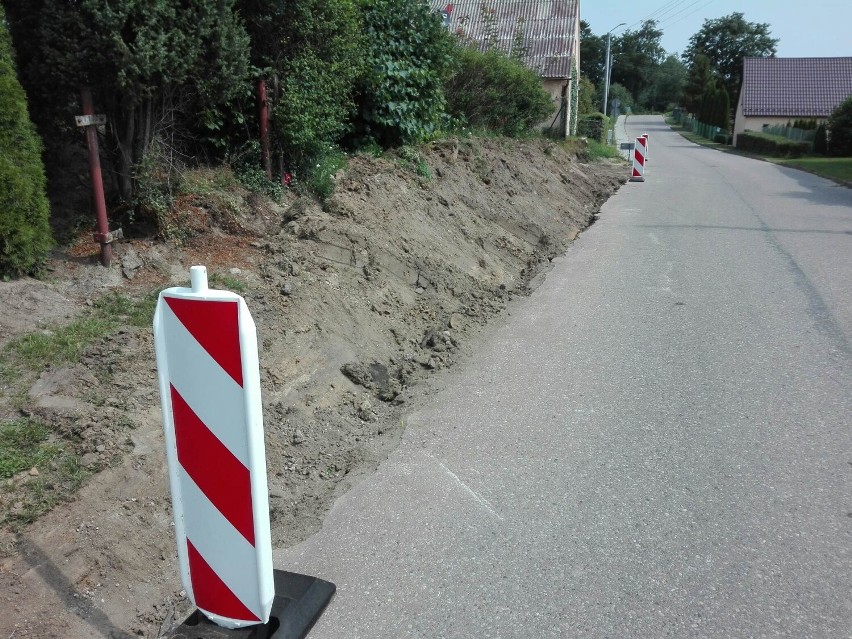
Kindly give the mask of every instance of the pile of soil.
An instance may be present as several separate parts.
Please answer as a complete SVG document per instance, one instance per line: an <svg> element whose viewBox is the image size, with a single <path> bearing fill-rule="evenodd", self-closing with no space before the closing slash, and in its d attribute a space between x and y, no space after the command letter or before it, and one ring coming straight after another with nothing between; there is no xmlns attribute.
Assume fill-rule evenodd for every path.
<svg viewBox="0 0 852 639"><path fill-rule="evenodd" d="M420 150L419 164L395 157L354 156L338 178L334 194L324 203L290 194L281 205L248 193L235 193L241 214L226 225L202 196L188 202L195 224L184 244L140 239L116 244L114 266L104 270L92 256L74 257L72 250L56 255L49 279L0 283L0 345L24 333L69 322L111 289L133 297L174 285L187 286L190 265L206 264L214 287L227 282L244 296L258 327L273 541L276 548L296 544L317 530L334 499L377 466L397 444L403 428L401 414L427 387L420 382L448 367L514 296L527 294L559 254L593 221L603 202L625 181L625 166L616 162L592 162L548 141L442 140ZM25 414L47 421L92 475L75 497L24 528L0 534L0 637L158 637L191 610L178 576L151 330L129 325L94 343L73 366L47 366L23 399L0 396L0 422ZM17 491L35 476L27 471L7 482L0 496L0 517L15 513Z"/></svg>

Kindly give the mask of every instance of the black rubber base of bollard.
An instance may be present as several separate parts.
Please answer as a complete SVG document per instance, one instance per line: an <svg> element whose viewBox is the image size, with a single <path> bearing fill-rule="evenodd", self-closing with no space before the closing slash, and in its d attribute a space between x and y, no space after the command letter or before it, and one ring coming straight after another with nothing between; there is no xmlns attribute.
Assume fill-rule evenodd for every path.
<svg viewBox="0 0 852 639"><path fill-rule="evenodd" d="M209 620L198 609L193 613L170 635L168 639L303 639L321 615L336 591L336 585L317 578L284 571L274 570L275 596L269 620L266 624L231 630L220 627Z"/></svg>

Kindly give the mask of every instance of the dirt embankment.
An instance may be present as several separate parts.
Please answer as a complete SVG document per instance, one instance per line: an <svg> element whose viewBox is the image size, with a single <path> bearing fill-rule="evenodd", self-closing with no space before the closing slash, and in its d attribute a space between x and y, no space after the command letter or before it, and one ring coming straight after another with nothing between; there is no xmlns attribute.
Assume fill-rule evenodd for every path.
<svg viewBox="0 0 852 639"><path fill-rule="evenodd" d="M417 381L451 365L466 344L513 296L526 294L552 258L562 253L624 180L624 165L584 161L550 142L448 140L421 149L420 167L395 158L354 157L338 181L334 195L322 205L292 195L282 207L248 194L236 194L242 214L223 227L210 203L199 197L187 203L200 232L180 247L150 240L117 244L115 265L106 271L91 259L58 255L48 282L0 283L2 341L78 316L109 289L131 296L172 285L187 285L190 265L207 264L214 288L224 282L239 288L254 316L259 334L273 542L278 547L295 544L317 530L335 497L379 464L401 436L401 412L421 391ZM51 424L61 446L72 449L91 476L75 498L13 534L8 524L0 535L1 637L156 637L189 610L180 585L173 541L151 329L129 325L95 342L73 366L46 366L24 396L0 395L0 422L24 413ZM50 471L25 473L6 482L0 496L0 517L15 516L27 483Z"/></svg>

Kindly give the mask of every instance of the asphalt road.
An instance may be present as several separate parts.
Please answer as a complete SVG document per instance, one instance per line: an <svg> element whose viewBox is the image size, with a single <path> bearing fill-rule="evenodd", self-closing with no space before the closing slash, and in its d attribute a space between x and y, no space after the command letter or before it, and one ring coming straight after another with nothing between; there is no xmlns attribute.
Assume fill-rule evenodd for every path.
<svg viewBox="0 0 852 639"><path fill-rule="evenodd" d="M626 132L651 134L646 182L626 184L604 207L600 221L582 235L530 299L520 301L439 392L408 417L402 444L378 470L336 503L322 531L294 549L276 552L276 566L328 578L339 586L337 596L310 635L311 639L654 637L851 637L852 625L852 191L804 173L695 146L669 130L659 118L630 117Z"/></svg>

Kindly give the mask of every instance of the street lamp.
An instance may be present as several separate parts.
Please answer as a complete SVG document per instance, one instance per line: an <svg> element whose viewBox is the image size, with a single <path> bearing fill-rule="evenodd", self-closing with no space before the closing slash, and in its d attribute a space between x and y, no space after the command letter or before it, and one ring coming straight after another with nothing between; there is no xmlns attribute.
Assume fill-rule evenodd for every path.
<svg viewBox="0 0 852 639"><path fill-rule="evenodd" d="M611 33L620 27L625 25L627 23L621 23L615 26L606 34L607 40L605 62L606 67L605 70L605 80L603 104L603 110L604 115L608 115L608 96L610 84L611 68Z"/></svg>

